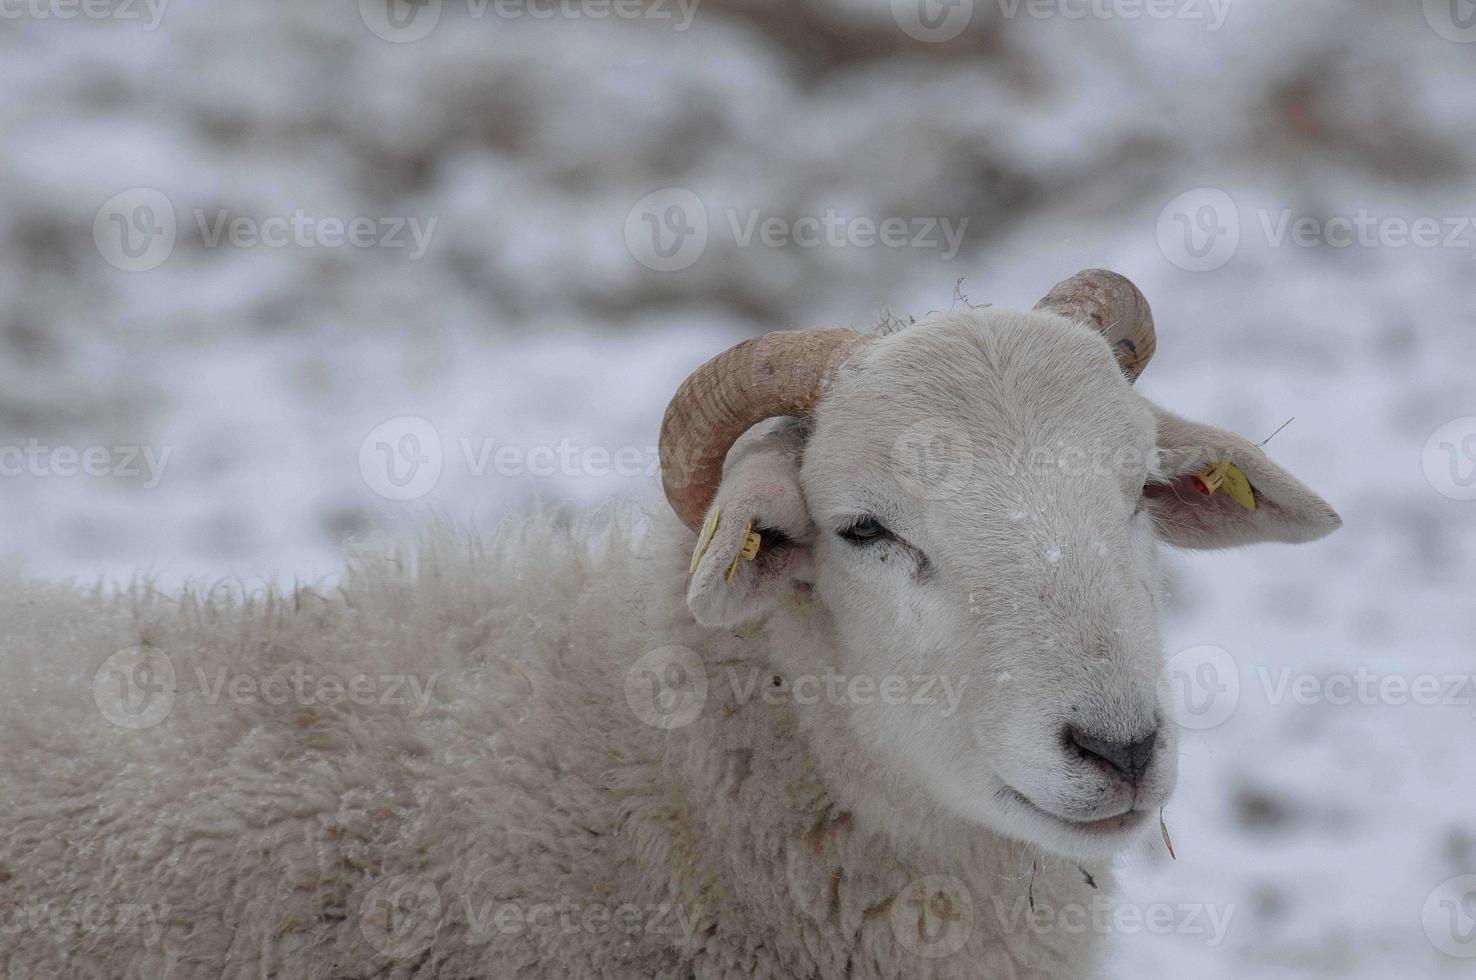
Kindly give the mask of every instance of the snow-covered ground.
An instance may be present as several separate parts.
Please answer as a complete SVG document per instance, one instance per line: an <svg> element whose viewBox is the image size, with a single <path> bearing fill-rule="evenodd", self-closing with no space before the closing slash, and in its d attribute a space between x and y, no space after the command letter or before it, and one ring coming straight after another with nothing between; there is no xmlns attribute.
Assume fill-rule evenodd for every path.
<svg viewBox="0 0 1476 980"><path fill-rule="evenodd" d="M1179 860L1157 849L1124 861L1124 899L1146 913L1169 908L1169 929L1116 925L1114 973L1126 977L1438 977L1470 974L1476 901L1447 879L1476 871L1476 683L1476 545L1476 330L1476 40L1459 1L1401 5L1303 0L964 0L933 28L913 0L671 0L642 17L600 16L596 0L522 6L434 0L387 21L376 2L121 2L93 17L66 0L0 3L0 391L0 555L41 576L262 581L332 577L344 538L437 515L484 525L536 497L584 500L649 489L656 427L665 400L688 368L733 340L779 326L873 323L886 312L923 314L954 299L1027 307L1055 280L1091 264L1125 271L1153 301L1162 346L1140 387L1167 407L1260 438L1294 415L1270 451L1341 510L1348 527L1318 546L1174 556L1169 651L1230 717L1186 737L1180 790L1166 813ZM1437 697L1398 696L1400 685L1436 685ZM876 241L886 218L903 222L895 243Z"/></svg>

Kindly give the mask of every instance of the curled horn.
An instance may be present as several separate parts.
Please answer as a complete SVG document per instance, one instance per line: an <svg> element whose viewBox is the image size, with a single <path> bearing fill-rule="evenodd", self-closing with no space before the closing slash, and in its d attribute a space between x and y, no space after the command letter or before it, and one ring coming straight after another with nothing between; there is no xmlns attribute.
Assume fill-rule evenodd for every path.
<svg viewBox="0 0 1476 980"><path fill-rule="evenodd" d="M1146 298L1127 278L1107 270L1089 268L1055 285L1035 307L1037 311L1049 312L1086 323L1103 335L1110 345L1120 368L1130 382L1135 382L1153 355L1156 346L1153 320Z"/></svg>
<svg viewBox="0 0 1476 980"><path fill-rule="evenodd" d="M719 485L727 452L749 427L770 417L806 415L822 396L843 360L867 336L847 329L824 329L811 331L780 331L742 342L704 363L681 384L668 406L662 424L659 443L664 491L674 511L689 528L698 529Z"/></svg>
<svg viewBox="0 0 1476 980"><path fill-rule="evenodd" d="M690 529L698 529L716 492L729 449L751 426L771 417L807 415L824 394L841 365L868 336L846 329L774 332L736 345L703 364L681 384L666 410L659 441L664 492L674 511ZM1128 279L1106 270L1085 270L1056 285L1035 308L1089 324L1107 339L1125 376L1134 382L1155 352L1153 320L1146 299Z"/></svg>

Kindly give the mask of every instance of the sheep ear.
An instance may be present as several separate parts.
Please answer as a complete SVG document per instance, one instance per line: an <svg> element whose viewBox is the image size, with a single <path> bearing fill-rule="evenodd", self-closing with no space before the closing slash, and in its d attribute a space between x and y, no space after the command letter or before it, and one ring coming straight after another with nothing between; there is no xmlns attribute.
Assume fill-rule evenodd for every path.
<svg viewBox="0 0 1476 980"><path fill-rule="evenodd" d="M686 592L687 605L698 623L711 628L730 628L760 620L808 579L810 556L806 542L811 538L812 526L797 480L805 433L797 422L787 419L761 424L740 439L729 455L722 479L697 546ZM758 536L757 553L745 549L750 533Z"/></svg>
<svg viewBox="0 0 1476 980"><path fill-rule="evenodd" d="M1158 431L1158 472L1145 487L1145 499L1161 540L1184 548L1218 548L1262 542L1302 543L1318 539L1341 527L1341 518L1323 499L1271 460L1257 446L1229 431L1189 421L1154 406ZM1244 476L1249 492L1243 488L1237 496L1255 506L1253 510L1237 500L1232 487L1224 483L1210 493L1203 474L1225 459ZM1232 471L1230 481L1239 481Z"/></svg>

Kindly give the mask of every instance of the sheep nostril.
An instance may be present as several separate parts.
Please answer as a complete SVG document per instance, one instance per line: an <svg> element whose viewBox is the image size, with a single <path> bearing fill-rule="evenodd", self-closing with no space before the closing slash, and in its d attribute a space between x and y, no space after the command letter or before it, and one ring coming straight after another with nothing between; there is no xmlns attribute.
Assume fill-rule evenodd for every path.
<svg viewBox="0 0 1476 980"><path fill-rule="evenodd" d="M1141 780L1152 760L1157 734L1155 730L1142 737L1130 742L1118 742L1091 735L1073 727L1068 727L1066 732L1067 740L1085 755L1099 760L1109 766L1130 784L1135 784Z"/></svg>

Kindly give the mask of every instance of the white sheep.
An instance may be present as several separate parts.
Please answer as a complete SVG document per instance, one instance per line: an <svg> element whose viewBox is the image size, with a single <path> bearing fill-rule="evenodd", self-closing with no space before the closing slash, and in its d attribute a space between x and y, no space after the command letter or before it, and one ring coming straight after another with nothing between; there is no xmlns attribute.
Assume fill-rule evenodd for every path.
<svg viewBox="0 0 1476 980"><path fill-rule="evenodd" d="M1319 538L1340 523L1328 506L1243 439L1160 411L1129 386L1154 346L1148 306L1125 279L1094 270L1062 283L1029 315L976 308L933 316L900 331L779 333L740 345L701 367L677 392L662 429L663 477L675 515L620 505L566 519L545 513L508 523L484 543L430 532L413 555L359 553L333 593L164 596L143 587L118 594L12 581L4 590L0 788L0 974L8 978L659 977L1086 977L1096 970L1098 931L1032 920L1029 909L1093 911L1110 893L1110 857L1151 829L1174 781L1174 738L1159 693L1157 540L1190 547Z"/></svg>

